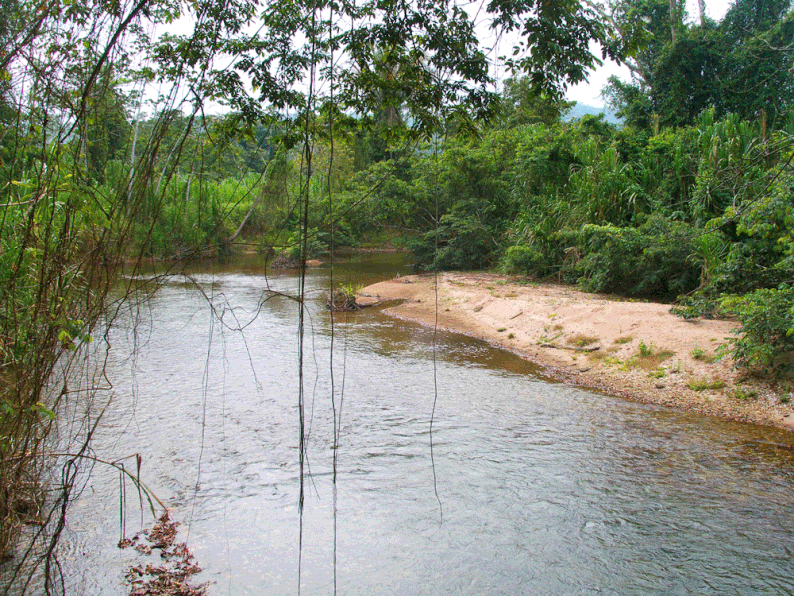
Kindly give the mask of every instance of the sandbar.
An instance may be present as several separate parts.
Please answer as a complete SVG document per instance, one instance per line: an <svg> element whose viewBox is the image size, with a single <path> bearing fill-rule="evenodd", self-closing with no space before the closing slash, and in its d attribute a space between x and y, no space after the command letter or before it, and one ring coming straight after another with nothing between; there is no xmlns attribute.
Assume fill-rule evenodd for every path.
<svg viewBox="0 0 794 596"><path fill-rule="evenodd" d="M670 312L671 305L584 292L568 285L535 281L490 273L448 272L400 277L365 287L357 299L362 304L385 304L384 314L482 339L497 347L511 351L543 367L545 374L564 382L591 388L636 401L697 412L701 414L794 430L794 406L785 392L773 381L736 368L729 356L718 358L719 347L735 336L736 321L695 319L685 320Z"/></svg>

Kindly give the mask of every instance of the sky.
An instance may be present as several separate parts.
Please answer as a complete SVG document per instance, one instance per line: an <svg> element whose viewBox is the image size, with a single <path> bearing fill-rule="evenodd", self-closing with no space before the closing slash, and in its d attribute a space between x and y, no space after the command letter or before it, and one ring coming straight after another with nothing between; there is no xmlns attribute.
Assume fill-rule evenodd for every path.
<svg viewBox="0 0 794 596"><path fill-rule="evenodd" d="M566 98L571 101L596 107L604 107L604 101L600 95L610 76L614 75L627 82L631 79L628 68L619 66L613 62L609 61L591 74L588 82L571 87L568 91ZM707 17L717 21L721 20L733 2L729 0L705 0ZM697 0L687 0L687 12L691 21L699 16Z"/></svg>

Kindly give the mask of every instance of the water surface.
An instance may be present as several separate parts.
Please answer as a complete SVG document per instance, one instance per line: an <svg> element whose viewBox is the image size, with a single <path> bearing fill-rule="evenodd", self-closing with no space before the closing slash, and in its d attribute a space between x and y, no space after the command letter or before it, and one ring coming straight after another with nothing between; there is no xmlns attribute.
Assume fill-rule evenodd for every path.
<svg viewBox="0 0 794 596"><path fill-rule="evenodd" d="M321 300L329 278L327 267L309 273L304 376L309 470L303 526L302 594L332 594L334 582L333 411L341 412L337 491L337 593L353 595L433 594L794 594L791 552L794 532L794 454L788 433L624 401L546 379L528 362L481 342L392 319L373 309L334 317L332 405L331 319ZM199 581L210 581L210 594L296 595L298 578L298 380L297 276L291 272L265 276L257 263L197 268L191 280L176 276L110 334L109 371L115 394L93 448L106 459L141 452L144 478L182 524L182 535L204 568ZM74 509L63 556L71 585L87 594L126 594L121 575L136 553L119 549L118 477L97 466ZM382 260L358 257L337 267L337 281L370 283L406 270L398 255ZM142 521L128 493L127 534L136 532ZM431 449L430 421L435 406Z"/></svg>

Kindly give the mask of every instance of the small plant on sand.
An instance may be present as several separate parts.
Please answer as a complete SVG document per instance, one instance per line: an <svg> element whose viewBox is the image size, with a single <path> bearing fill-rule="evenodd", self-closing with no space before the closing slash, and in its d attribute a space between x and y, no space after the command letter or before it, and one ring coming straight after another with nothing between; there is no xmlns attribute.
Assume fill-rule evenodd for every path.
<svg viewBox="0 0 794 596"><path fill-rule="evenodd" d="M508 334L508 339L513 339L515 338L515 334L511 332L511 333Z"/></svg>
<svg viewBox="0 0 794 596"><path fill-rule="evenodd" d="M699 347L695 347L690 353L693 359L704 362L710 364L714 362L719 359L719 356L713 354L709 354Z"/></svg>
<svg viewBox="0 0 794 596"><path fill-rule="evenodd" d="M544 325L544 334L539 337L538 343L543 344L551 344L562 335L562 326L555 326L556 333L552 335L548 335L551 329L549 325Z"/></svg>
<svg viewBox="0 0 794 596"><path fill-rule="evenodd" d="M674 352L667 350L656 350L653 345L648 345L642 340L639 345L636 360L637 365L642 369L651 371L660 367L661 363L667 360L673 356Z"/></svg>
<svg viewBox="0 0 794 596"><path fill-rule="evenodd" d="M637 360L635 357L625 360L615 357L608 356L604 358L604 362L610 365L616 366L618 368L623 371L625 371L637 365Z"/></svg>
<svg viewBox="0 0 794 596"><path fill-rule="evenodd" d="M732 397L739 400L745 401L757 398L757 392L754 390L746 390L740 387L736 387L732 393L731 392Z"/></svg>
<svg viewBox="0 0 794 596"><path fill-rule="evenodd" d="M708 379L704 378L692 378L687 382L687 386L694 391L713 390L721 389L725 387L725 382L721 380Z"/></svg>
<svg viewBox="0 0 794 596"><path fill-rule="evenodd" d="M614 343L618 345L623 345L629 343L634 340L632 336L625 336L623 337L619 337L614 340Z"/></svg>
<svg viewBox="0 0 794 596"><path fill-rule="evenodd" d="M780 403L783 404L789 403L789 402L791 398L790 394L785 394L780 396Z"/></svg>
<svg viewBox="0 0 794 596"><path fill-rule="evenodd" d="M606 358L608 358L608 353L601 351L593 351L586 354L589 360L596 362L601 361L606 361Z"/></svg>
<svg viewBox="0 0 794 596"><path fill-rule="evenodd" d="M506 328L505 327L501 327L497 329L497 332L502 332L506 331Z"/></svg>
<svg viewBox="0 0 794 596"><path fill-rule="evenodd" d="M667 371L664 368L660 367L648 373L649 377L658 379L663 378L667 375Z"/></svg>
<svg viewBox="0 0 794 596"><path fill-rule="evenodd" d="M566 340L569 345L573 345L577 347L583 348L588 346L598 341L598 338L584 335L582 334L578 334L571 337Z"/></svg>

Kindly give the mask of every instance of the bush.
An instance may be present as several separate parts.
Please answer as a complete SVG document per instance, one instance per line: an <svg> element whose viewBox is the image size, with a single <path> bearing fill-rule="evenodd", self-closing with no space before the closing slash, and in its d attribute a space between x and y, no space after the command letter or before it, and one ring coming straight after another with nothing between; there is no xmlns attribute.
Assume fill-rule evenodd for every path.
<svg viewBox="0 0 794 596"><path fill-rule="evenodd" d="M510 274L516 274L533 275L539 277L544 277L552 272L551 261L547 254L544 254L532 247L521 245L516 245L508 248L500 262L500 269L504 272Z"/></svg>
<svg viewBox="0 0 794 596"><path fill-rule="evenodd" d="M694 230L682 222L672 222L660 216L654 216L638 228L590 225L584 226L581 233L581 243L584 256L576 266L581 286L587 291L604 291L620 293L631 296L651 296L663 298L670 298L697 288L701 275L702 264L695 259Z"/></svg>
<svg viewBox="0 0 794 596"><path fill-rule="evenodd" d="M739 366L757 366L777 372L791 371L792 366L791 361L794 354L794 288L787 284L781 284L777 289L762 289L740 296L723 297L719 302L722 309L735 315L740 320L739 337L729 340L727 350Z"/></svg>
<svg viewBox="0 0 794 596"><path fill-rule="evenodd" d="M433 230L426 233L419 239L410 242L409 246L417 259L418 265L426 269L447 270L451 269L468 270L484 268L492 264L494 251L498 248L493 232L477 218L472 216L457 217L452 214L442 217L438 231Z"/></svg>

